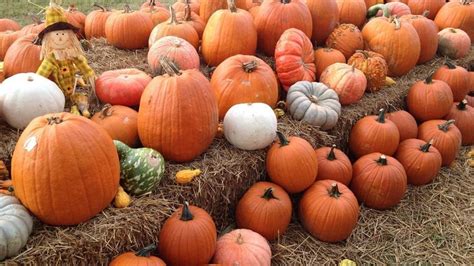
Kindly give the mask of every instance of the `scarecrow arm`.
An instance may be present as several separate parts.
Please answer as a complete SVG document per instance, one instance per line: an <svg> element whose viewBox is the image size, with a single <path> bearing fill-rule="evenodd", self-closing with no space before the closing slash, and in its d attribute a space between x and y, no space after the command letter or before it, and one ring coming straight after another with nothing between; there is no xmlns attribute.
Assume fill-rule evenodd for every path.
<svg viewBox="0 0 474 266"><path fill-rule="evenodd" d="M93 70L88 64L87 60L83 55L76 57L74 62L76 66L80 71L83 76L88 79L95 76L95 74Z"/></svg>
<svg viewBox="0 0 474 266"><path fill-rule="evenodd" d="M53 71L54 66L50 60L48 59L50 58L45 58L42 62L36 73L37 74L47 78L49 78L49 77Z"/></svg>

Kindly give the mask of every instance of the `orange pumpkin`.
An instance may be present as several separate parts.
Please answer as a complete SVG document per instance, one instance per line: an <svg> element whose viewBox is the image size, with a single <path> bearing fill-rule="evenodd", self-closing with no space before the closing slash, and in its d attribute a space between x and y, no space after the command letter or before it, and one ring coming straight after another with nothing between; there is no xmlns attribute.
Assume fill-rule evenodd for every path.
<svg viewBox="0 0 474 266"><path fill-rule="evenodd" d="M159 0L147 0L144 2L143 3L140 8L155 7L155 6L158 7L164 7L163 4L161 4Z"/></svg>
<svg viewBox="0 0 474 266"><path fill-rule="evenodd" d="M395 158L376 152L365 155L357 160L353 166L353 177L350 188L356 196L359 201L364 203L368 207L381 210L389 209L397 205L401 200L406 192L407 182L407 175L402 165Z"/></svg>
<svg viewBox="0 0 474 266"><path fill-rule="evenodd" d="M400 139L400 135L397 126L391 121L385 119L385 110L381 109L378 116L371 115L363 118L356 122L352 129L350 134L349 145L350 149L354 155L358 158L364 155L376 152L380 152L387 155L392 155L396 152Z"/></svg>
<svg viewBox="0 0 474 266"><path fill-rule="evenodd" d="M318 172L318 164L317 157L310 143L301 138L293 136L287 139L281 132L276 132L279 140L272 145L266 156L266 169L269 177L274 183L284 188L289 193L298 193L303 191L313 184L316 179Z"/></svg>
<svg viewBox="0 0 474 266"><path fill-rule="evenodd" d="M439 68L433 75L433 79L441 80L447 83L451 89L453 94L453 98L454 102L462 101L470 90L469 86L470 78L468 71L464 68L459 66L454 65L454 64L447 61L444 65Z"/></svg>
<svg viewBox="0 0 474 266"><path fill-rule="evenodd" d="M312 16L313 26L312 39L313 43L323 45L329 36L338 24L339 20L339 12L337 2L333 0L330 1L326 0L307 0L307 4Z"/></svg>
<svg viewBox="0 0 474 266"><path fill-rule="evenodd" d="M153 22L147 14L137 11L131 11L127 5L123 12L115 12L107 19L105 27L105 34L108 42L117 48L126 49L138 49L146 47L148 38L153 28ZM138 28L137 25L141 25Z"/></svg>
<svg viewBox="0 0 474 266"><path fill-rule="evenodd" d="M421 15L425 13L426 12L428 12L426 17L431 20L433 20L436 16L439 10L446 4L446 0L408 0L408 2L407 3L412 13L413 14L417 15Z"/></svg>
<svg viewBox="0 0 474 266"><path fill-rule="evenodd" d="M41 31L45 29L45 23L35 16L30 16L33 21L33 23L25 26L20 30L20 35L25 36L23 35L33 34L37 34L41 32Z"/></svg>
<svg viewBox="0 0 474 266"><path fill-rule="evenodd" d="M203 34L202 41L202 54L206 63L211 66L217 66L226 59L237 54L252 55L256 53L257 43L257 32L253 22L252 17L248 11L236 8L234 0L228 0L229 5L227 9L219 10L212 14L208 21ZM240 33L245 32L245 34Z"/></svg>
<svg viewBox="0 0 474 266"><path fill-rule="evenodd" d="M400 142L405 140L407 139L416 138L418 133L418 128L417 123L414 117L409 113L403 110L402 110L390 113L387 114L387 119L393 122L397 127L399 131L400 135Z"/></svg>
<svg viewBox="0 0 474 266"><path fill-rule="evenodd" d="M178 0L172 5L176 12L185 12L185 11L189 6L189 10L194 13L198 15L199 15L200 11L200 4L201 0Z"/></svg>
<svg viewBox="0 0 474 266"><path fill-rule="evenodd" d="M422 64L429 61L435 57L438 46L438 28L436 24L432 20L428 19L424 16L420 15L406 15L401 17L401 20L409 22L415 29L419 37L420 41L420 55L417 64Z"/></svg>
<svg viewBox="0 0 474 266"><path fill-rule="evenodd" d="M154 27L149 37L148 42L150 48L158 40L163 37L168 36L174 36L179 37L187 41L191 44L198 50L199 44L199 38L198 34L194 28L191 24L179 22L176 17L176 13L172 7L170 7L171 16L169 20L165 22L161 23Z"/></svg>
<svg viewBox="0 0 474 266"><path fill-rule="evenodd" d="M429 142L413 138L411 139L407 139L400 143L395 157L403 166L406 172L408 183L418 186L427 184L433 181L433 180L438 174L441 168L442 160L441 154L439 152L436 148L432 146L432 140Z"/></svg>
<svg viewBox="0 0 474 266"><path fill-rule="evenodd" d="M420 39L416 30L408 21L401 21L397 18L376 17L370 20L364 27L362 31L363 38L365 42L365 49L367 49L380 54L385 58L389 68L388 75L397 77L407 74L410 70L414 68L418 61L421 50L421 46Z"/></svg>
<svg viewBox="0 0 474 266"><path fill-rule="evenodd" d="M266 55L270 56L274 55L276 45L279 39L285 30L292 28L298 29L305 33L310 39L313 30L311 14L305 0L265 0L260 7L254 21L258 34L258 46Z"/></svg>
<svg viewBox="0 0 474 266"><path fill-rule="evenodd" d="M315 183L305 192L299 204L299 216L303 227L318 239L327 242L338 242L347 239L356 227L359 215L359 206L356 198L347 186L336 181L330 180L323 180Z"/></svg>
<svg viewBox="0 0 474 266"><path fill-rule="evenodd" d="M254 56L248 55L236 55L227 59L218 66L213 73L211 80L211 87L216 97L219 111L219 119L223 119L228 110L234 105L244 103L263 102L274 108L278 99L278 83L274 73L270 66L260 59Z"/></svg>
<svg viewBox="0 0 474 266"><path fill-rule="evenodd" d="M14 152L12 162L12 178L15 189L15 194L28 209L44 223L52 225L75 225L87 221L108 206L113 199L118 189L120 174L119 158L112 140L105 130L93 122L83 117L67 113L56 113L35 118L22 133ZM37 184L41 184L49 189L38 189Z"/></svg>
<svg viewBox="0 0 474 266"><path fill-rule="evenodd" d="M80 38L85 38L85 25L86 15L78 10L76 6L73 4L71 4L64 14L66 16L68 23L79 29L79 32L77 33Z"/></svg>
<svg viewBox="0 0 474 266"><path fill-rule="evenodd" d="M9 77L19 73L24 73L31 72L35 73L41 64L40 56L41 46L33 44L33 42L37 36L36 34L30 34L25 36L18 38L9 48L5 55L4 60L4 68L5 76Z"/></svg>
<svg viewBox="0 0 474 266"><path fill-rule="evenodd" d="M127 266L131 265L138 266L164 266L167 264L162 260L155 256L151 256L150 253L156 249L156 245L153 244L142 249L135 253L133 252L127 252L120 255L115 258L110 262L109 266Z"/></svg>
<svg viewBox="0 0 474 266"><path fill-rule="evenodd" d="M238 228L245 228L257 232L268 240L272 240L284 234L290 222L292 213L292 206L290 198L283 188L275 184L268 182L257 182L249 188L249 189L240 200L236 208L236 221Z"/></svg>
<svg viewBox="0 0 474 266"><path fill-rule="evenodd" d="M163 22L167 21L170 17L170 13L166 8L162 7L154 6L150 6L152 7L148 7L140 9L140 11L145 13L150 16L151 19L153 23L153 27Z"/></svg>
<svg viewBox="0 0 474 266"><path fill-rule="evenodd" d="M316 80L320 80L321 75L327 67L333 64L338 63L346 63L346 59L344 55L338 50L330 48L320 48L314 51L314 53L316 72L315 71Z"/></svg>
<svg viewBox="0 0 474 266"><path fill-rule="evenodd" d="M320 148L315 151L318 163L318 172L316 180L332 180L337 181L347 186L349 185L352 178L352 165L349 159L345 153L340 150L336 148L336 144L331 147L324 147Z"/></svg>
<svg viewBox="0 0 474 266"><path fill-rule="evenodd" d="M94 116L90 119L95 122L104 128L113 140L118 140L126 144L131 147L136 147L139 141L138 137L137 122L137 117L138 113L134 110L128 107L124 106L117 105L113 106L107 103L100 112L94 114Z"/></svg>
<svg viewBox="0 0 474 266"><path fill-rule="evenodd" d="M138 117L138 130L140 139L145 146L159 151L168 160L180 162L193 160L208 148L215 136L218 126L218 113L217 102L206 77L196 69L184 70L182 71L168 60L162 60L162 64L167 74L155 77L148 85L142 95Z"/></svg>
<svg viewBox="0 0 474 266"><path fill-rule="evenodd" d="M364 42L362 34L356 26L352 24L341 24L330 34L326 42L326 44L328 47L336 49L343 53L347 61L357 50L362 50L364 46Z"/></svg>
<svg viewBox="0 0 474 266"><path fill-rule="evenodd" d="M199 14L203 20L203 21L207 23L207 22L213 13L218 10L227 8L227 4L226 0L205 0L200 3L200 9Z"/></svg>
<svg viewBox="0 0 474 266"><path fill-rule="evenodd" d="M462 135L462 145L474 145L474 108L468 105L467 100L464 100L458 103L454 103L449 114L444 118L447 120L455 120L455 125L460 131Z"/></svg>
<svg viewBox="0 0 474 266"><path fill-rule="evenodd" d="M191 206L186 202L183 207L174 212L166 221L160 231L159 236L159 254L168 264L175 265L201 265L209 263L216 249L217 234L215 224L211 216L204 210L198 207Z"/></svg>
<svg viewBox="0 0 474 266"><path fill-rule="evenodd" d="M322 74L320 78L321 83L323 83L334 90L335 90L339 97L339 100L342 105L347 105L358 102L363 96L367 86L367 80L364 73L352 66L346 64L340 63L336 63L326 68L326 69Z"/></svg>
<svg viewBox="0 0 474 266"><path fill-rule="evenodd" d="M462 30L458 29L450 28L445 28L438 33L438 51L440 55L448 57L452 59L459 59L464 57L468 55L470 50L471 41L467 33Z"/></svg>
<svg viewBox="0 0 474 266"><path fill-rule="evenodd" d="M277 44L275 51L275 62L277 75L283 87L287 91L294 84L299 81L315 81L315 71L313 46L310 39L301 31L297 29L292 28L285 31L281 36Z"/></svg>
<svg viewBox="0 0 474 266"><path fill-rule="evenodd" d="M447 115L453 103L453 94L449 86L446 82L439 80L433 80L430 75L425 81L420 81L416 83L410 88L406 99L408 110L417 120L421 122L434 119L440 119L446 115Z"/></svg>
<svg viewBox="0 0 474 266"><path fill-rule="evenodd" d="M390 15L400 17L406 15L410 15L411 11L408 5L404 3L400 2L390 2L385 4L385 6L388 10L390 13ZM372 18L373 10L374 9L369 8L368 12L368 16ZM376 14L376 16L381 16L383 15L383 11L379 10Z"/></svg>
<svg viewBox="0 0 474 266"><path fill-rule="evenodd" d="M86 16L84 28L86 38L88 39L95 38L105 38L105 28L106 22L109 17L112 13L105 8L105 7L95 4L94 5L94 6L100 8L97 10L95 10L91 12Z"/></svg>
<svg viewBox="0 0 474 266"><path fill-rule="evenodd" d="M388 68L387 64L383 56L377 53L369 51L362 50L358 50L348 59L348 64L355 67L363 72L367 79L367 86L366 90L370 92L374 92L380 90L386 83Z"/></svg>
<svg viewBox="0 0 474 266"><path fill-rule="evenodd" d="M383 4L384 2L384 0L365 0L366 8L368 9L373 6L379 4Z"/></svg>
<svg viewBox="0 0 474 266"><path fill-rule="evenodd" d="M445 4L439 11L436 16L434 21L438 26L440 30L447 28L453 28L460 29L466 32L469 36L471 40L471 44L474 44L474 5L472 4L472 0L456 0Z"/></svg>
<svg viewBox="0 0 474 266"><path fill-rule="evenodd" d="M178 21L192 25L198 34L198 36L201 40L206 24L203 20L198 14L191 11L191 8L188 4L184 11L178 12L176 12L176 16Z"/></svg>
<svg viewBox="0 0 474 266"><path fill-rule="evenodd" d="M176 64L183 70L188 69L199 69L200 65L200 59L198 54L194 47L190 43L183 39L178 37L172 36L166 36L161 38L153 44L149 50L147 58L149 64L153 72L157 74L162 74L163 70L160 63L160 58L164 56L171 60Z"/></svg>
<svg viewBox="0 0 474 266"><path fill-rule="evenodd" d="M426 141L433 140L433 146L438 149L442 157L442 166L449 166L455 159L461 147L462 140L462 136L460 131L454 124L455 120L431 120L423 123L419 126L418 140L419 139Z"/></svg>
<svg viewBox="0 0 474 266"><path fill-rule="evenodd" d="M339 12L339 22L346 24L353 24L360 28L363 26L366 20L366 14L367 8L364 0L336 0L338 6Z"/></svg>
<svg viewBox="0 0 474 266"><path fill-rule="evenodd" d="M13 31L7 30L9 31L0 32L0 61L3 61L6 53L8 49L20 36L20 32L18 31Z"/></svg>
<svg viewBox="0 0 474 266"><path fill-rule="evenodd" d="M21 26L16 21L6 18L0 18L0 32L9 31L17 31L21 29Z"/></svg>

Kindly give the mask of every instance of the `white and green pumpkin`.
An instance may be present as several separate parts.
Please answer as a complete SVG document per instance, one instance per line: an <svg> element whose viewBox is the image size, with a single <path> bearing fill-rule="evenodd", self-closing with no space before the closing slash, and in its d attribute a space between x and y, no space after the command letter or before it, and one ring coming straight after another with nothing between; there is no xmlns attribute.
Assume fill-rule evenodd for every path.
<svg viewBox="0 0 474 266"><path fill-rule="evenodd" d="M148 148L143 148L133 149L122 142L115 140L113 141L117 149L120 158L121 174L121 178L120 183L124 190L133 195L141 195L150 193L153 189L160 181L163 176L165 168L165 161L162 155L154 149Z"/></svg>
<svg viewBox="0 0 474 266"><path fill-rule="evenodd" d="M28 238L32 231L33 225L32 219L25 207L21 204L16 197L0 194L0 261L19 254L22 248L26 245Z"/></svg>

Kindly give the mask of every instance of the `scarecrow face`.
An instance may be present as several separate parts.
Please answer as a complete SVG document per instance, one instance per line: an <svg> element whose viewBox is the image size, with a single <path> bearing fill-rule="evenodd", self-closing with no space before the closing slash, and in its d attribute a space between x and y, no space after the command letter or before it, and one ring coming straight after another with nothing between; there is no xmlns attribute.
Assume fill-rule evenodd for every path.
<svg viewBox="0 0 474 266"><path fill-rule="evenodd" d="M70 45L70 34L73 33L71 30L57 30L59 31L55 31L48 33L48 38L50 38L50 42L51 48L56 49L65 49L69 47Z"/></svg>

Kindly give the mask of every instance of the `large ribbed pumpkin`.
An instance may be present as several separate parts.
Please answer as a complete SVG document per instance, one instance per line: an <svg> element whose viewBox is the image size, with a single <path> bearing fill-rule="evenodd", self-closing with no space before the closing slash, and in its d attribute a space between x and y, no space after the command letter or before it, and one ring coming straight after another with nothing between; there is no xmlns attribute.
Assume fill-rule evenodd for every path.
<svg viewBox="0 0 474 266"><path fill-rule="evenodd" d="M339 20L339 12L337 2L334 0L307 0L307 4L312 16L313 26L312 39L313 43L323 45L328 37L338 24Z"/></svg>
<svg viewBox="0 0 474 266"><path fill-rule="evenodd" d="M470 50L471 45L471 41L469 37L465 31L459 29L449 28L445 28L438 33L438 53L443 56L446 56L452 59L459 59L464 57L468 55Z"/></svg>
<svg viewBox="0 0 474 266"><path fill-rule="evenodd" d="M266 161L266 168L268 175L273 182L282 187L289 193L295 193L302 192L314 183L318 172L318 163L316 154L310 143L303 139L295 136L287 138L280 132L276 132L279 140L273 144L267 154Z"/></svg>
<svg viewBox="0 0 474 266"><path fill-rule="evenodd" d="M109 17L112 13L108 11L105 7L94 4L94 6L100 8L97 10L95 10L91 12L86 16L84 29L85 33L85 37L88 39L95 38L104 38L106 37L105 32L105 28L106 22Z"/></svg>
<svg viewBox="0 0 474 266"><path fill-rule="evenodd" d="M457 66L450 62L446 62L445 65L441 66L433 75L433 79L442 80L448 84L453 94L453 100L456 102L462 101L470 90L472 88L469 88L470 78L468 71L464 67Z"/></svg>
<svg viewBox="0 0 474 266"><path fill-rule="evenodd" d="M118 189L120 168L118 156L111 138L103 128L93 122L83 117L67 113L56 113L39 117L33 120L23 132L15 148L12 161L12 176L15 194L28 209L44 223L54 225L75 225L87 221L108 206L114 197Z"/></svg>
<svg viewBox="0 0 474 266"><path fill-rule="evenodd" d="M358 158L364 155L376 152L380 152L388 155L392 155L395 153L399 143L400 135L397 126L391 121L385 119L385 110L381 109L378 116L371 115L363 118L356 122L356 123L351 130L349 144L350 149L354 155Z"/></svg>
<svg viewBox="0 0 474 266"><path fill-rule="evenodd" d="M331 147L322 147L316 150L316 154L318 162L318 169L317 180L333 180L342 183L347 186L349 185L352 178L352 166L351 162L345 153L340 150L336 148L336 144Z"/></svg>
<svg viewBox="0 0 474 266"><path fill-rule="evenodd" d="M436 54L438 47L438 28L436 24L431 20L422 15L406 15L401 17L401 20L409 22L416 30L420 40L420 55L417 63L422 64L433 59Z"/></svg>
<svg viewBox="0 0 474 266"><path fill-rule="evenodd" d="M355 25L351 24L340 24L329 36L326 42L326 46L336 49L343 53L347 61L357 50L362 50L364 47L364 40L361 32Z"/></svg>
<svg viewBox="0 0 474 266"><path fill-rule="evenodd" d="M21 29L21 27L16 21L6 18L0 18L0 32L9 31L17 31Z"/></svg>
<svg viewBox="0 0 474 266"><path fill-rule="evenodd" d="M18 31L3 31L5 32L0 32L0 61L3 61L6 53L8 49L20 36L20 32Z"/></svg>
<svg viewBox="0 0 474 266"><path fill-rule="evenodd" d="M275 62L277 75L283 87L287 91L294 84L299 81L315 81L315 70L313 46L310 39L300 30L292 28L285 31L281 36L276 46L275 53Z"/></svg>
<svg viewBox="0 0 474 266"><path fill-rule="evenodd" d="M343 23L354 24L361 29L366 20L366 12L367 8L364 0L336 0L338 6L339 12L339 22Z"/></svg>
<svg viewBox="0 0 474 266"><path fill-rule="evenodd" d="M327 67L335 63L346 63L346 59L344 55L339 50L330 48L320 48L316 50L315 50L314 54L316 70L316 80L319 80L321 75Z"/></svg>
<svg viewBox="0 0 474 266"><path fill-rule="evenodd" d="M407 176L402 164L392 157L376 152L365 155L357 160L353 166L353 178L350 187L360 202L364 203L368 207L381 210L392 208L400 202L406 192L407 182Z"/></svg>
<svg viewBox="0 0 474 266"><path fill-rule="evenodd" d="M200 60L199 55L194 47L190 43L183 39L175 36L165 36L156 41L150 48L147 56L147 60L153 72L157 74L162 74L163 72L160 62L160 58L164 56L171 60L176 64L183 70L188 69L199 69L200 65Z"/></svg>
<svg viewBox="0 0 474 266"><path fill-rule="evenodd" d="M170 265L203 265L209 263L215 251L217 238L217 234L215 224L211 216L205 210L195 206L191 206L186 202L183 207L174 212L166 221L160 231L159 236L159 253L163 260Z"/></svg>
<svg viewBox="0 0 474 266"><path fill-rule="evenodd" d="M454 125L455 121L453 120L445 121L447 120L432 120L422 123L419 127L418 139L426 141L433 140L433 146L438 149L442 157L442 166L449 166L455 159L461 147L462 141L462 137L461 133L458 128Z"/></svg>
<svg viewBox="0 0 474 266"><path fill-rule="evenodd" d="M347 186L334 180L323 180L315 183L305 192L299 203L299 217L304 228L312 235L318 239L327 242L338 242L344 240L349 237L352 232L356 227L359 215L359 207L357 199Z"/></svg>
<svg viewBox="0 0 474 266"><path fill-rule="evenodd" d="M412 138L416 138L418 133L418 128L417 123L414 117L409 113L403 110L399 110L401 111L391 112L393 113L388 113L386 118L394 123L397 127L399 131L400 135L400 142L404 140Z"/></svg>
<svg viewBox="0 0 474 266"><path fill-rule="evenodd" d="M116 105L114 106L108 104L99 112L95 113L91 120L95 122L105 129L110 136L114 140L118 140L126 144L131 147L136 147L139 141L138 135L137 124L137 117L138 113L135 110L125 106Z"/></svg>
<svg viewBox="0 0 474 266"><path fill-rule="evenodd" d="M276 45L280 37L284 31L291 28L295 28L301 30L310 38L313 30L311 14L304 0L265 0L260 7L254 21L258 34L258 48L263 51L266 55L270 56L274 54Z"/></svg>
<svg viewBox="0 0 474 266"><path fill-rule="evenodd" d="M380 90L386 83L388 68L387 64L383 56L377 53L369 51L361 50L357 50L349 59L347 63L352 66L362 71L365 75L367 79L367 86L366 90L372 92Z"/></svg>
<svg viewBox="0 0 474 266"><path fill-rule="evenodd" d="M467 105L467 100L464 100L458 103L454 103L449 114L444 118L448 120L452 119L455 120L455 125L460 131L462 135L462 145L474 145L474 107Z"/></svg>
<svg viewBox="0 0 474 266"><path fill-rule="evenodd" d="M248 55L252 55L256 53L257 43L257 31L253 23L252 17L248 11L236 8L234 0L228 0L228 9L219 10L212 14L207 23L202 38L202 52L205 62L211 66L217 66L226 59L232 56L240 54ZM245 35L241 33L245 31Z"/></svg>
<svg viewBox="0 0 474 266"><path fill-rule="evenodd" d="M260 59L254 56L248 55L236 55L227 59L218 66L213 73L211 80L211 87L216 97L219 110L219 118L222 120L229 109L234 105L242 103L253 103L258 102L265 103L272 107L274 107L278 99L278 83L274 73L270 66Z"/></svg>
<svg viewBox="0 0 474 266"><path fill-rule="evenodd" d="M200 7L199 14L206 24L207 22L213 13L218 10L227 8L227 4L226 0L204 0L200 1Z"/></svg>
<svg viewBox="0 0 474 266"><path fill-rule="evenodd" d="M155 77L148 85L142 95L138 117L138 130L140 139L144 145L160 152L166 159L179 162L190 161L194 159L206 150L211 143L216 133L218 125L218 113L217 102L206 77L196 69L181 70L167 60L161 60L167 74Z"/></svg>
<svg viewBox="0 0 474 266"><path fill-rule="evenodd" d="M408 21L401 21L397 18L376 17L370 20L363 28L362 33L365 44L365 49L371 50L382 55L387 62L389 69L388 76L401 76L407 74L410 70L414 68L418 61L421 50L421 43L416 30Z"/></svg>
<svg viewBox="0 0 474 266"><path fill-rule="evenodd" d="M147 45L148 38L153 28L153 23L150 17L143 12L135 11L131 11L127 5L123 12L115 12L107 19L105 27L105 34L108 42L117 48L126 49L136 49L145 48Z"/></svg>
<svg viewBox="0 0 474 266"><path fill-rule="evenodd" d="M41 64L40 55L41 46L33 44L33 42L37 36L36 34L28 34L28 35L18 38L9 48L5 55L4 60L4 70L6 77L9 77L19 73L24 73L31 72L35 73Z"/></svg>
<svg viewBox="0 0 474 266"><path fill-rule="evenodd" d="M439 80L433 80L430 75L426 80L417 82L410 88L406 99L408 110L417 120L421 122L434 119L440 119L446 115L447 115L453 103L453 94L449 86L446 82Z"/></svg>
<svg viewBox="0 0 474 266"><path fill-rule="evenodd" d="M327 68L322 74L320 78L321 83L323 83L337 92L339 100L342 105L347 105L358 102L363 96L367 86L367 80L364 73L352 66L342 63L335 63Z"/></svg>
<svg viewBox="0 0 474 266"><path fill-rule="evenodd" d="M430 183L440 171L442 160L441 155L437 149L432 146L432 140L428 142L414 138L401 142L395 155L396 159L403 165L407 175L407 180L409 184L418 185L422 185Z"/></svg>
<svg viewBox="0 0 474 266"><path fill-rule="evenodd" d="M460 29L466 32L469 36L473 45L474 43L474 5L471 0L453 0L447 3L440 9L435 18L435 22L441 30L447 28L455 28Z"/></svg>

